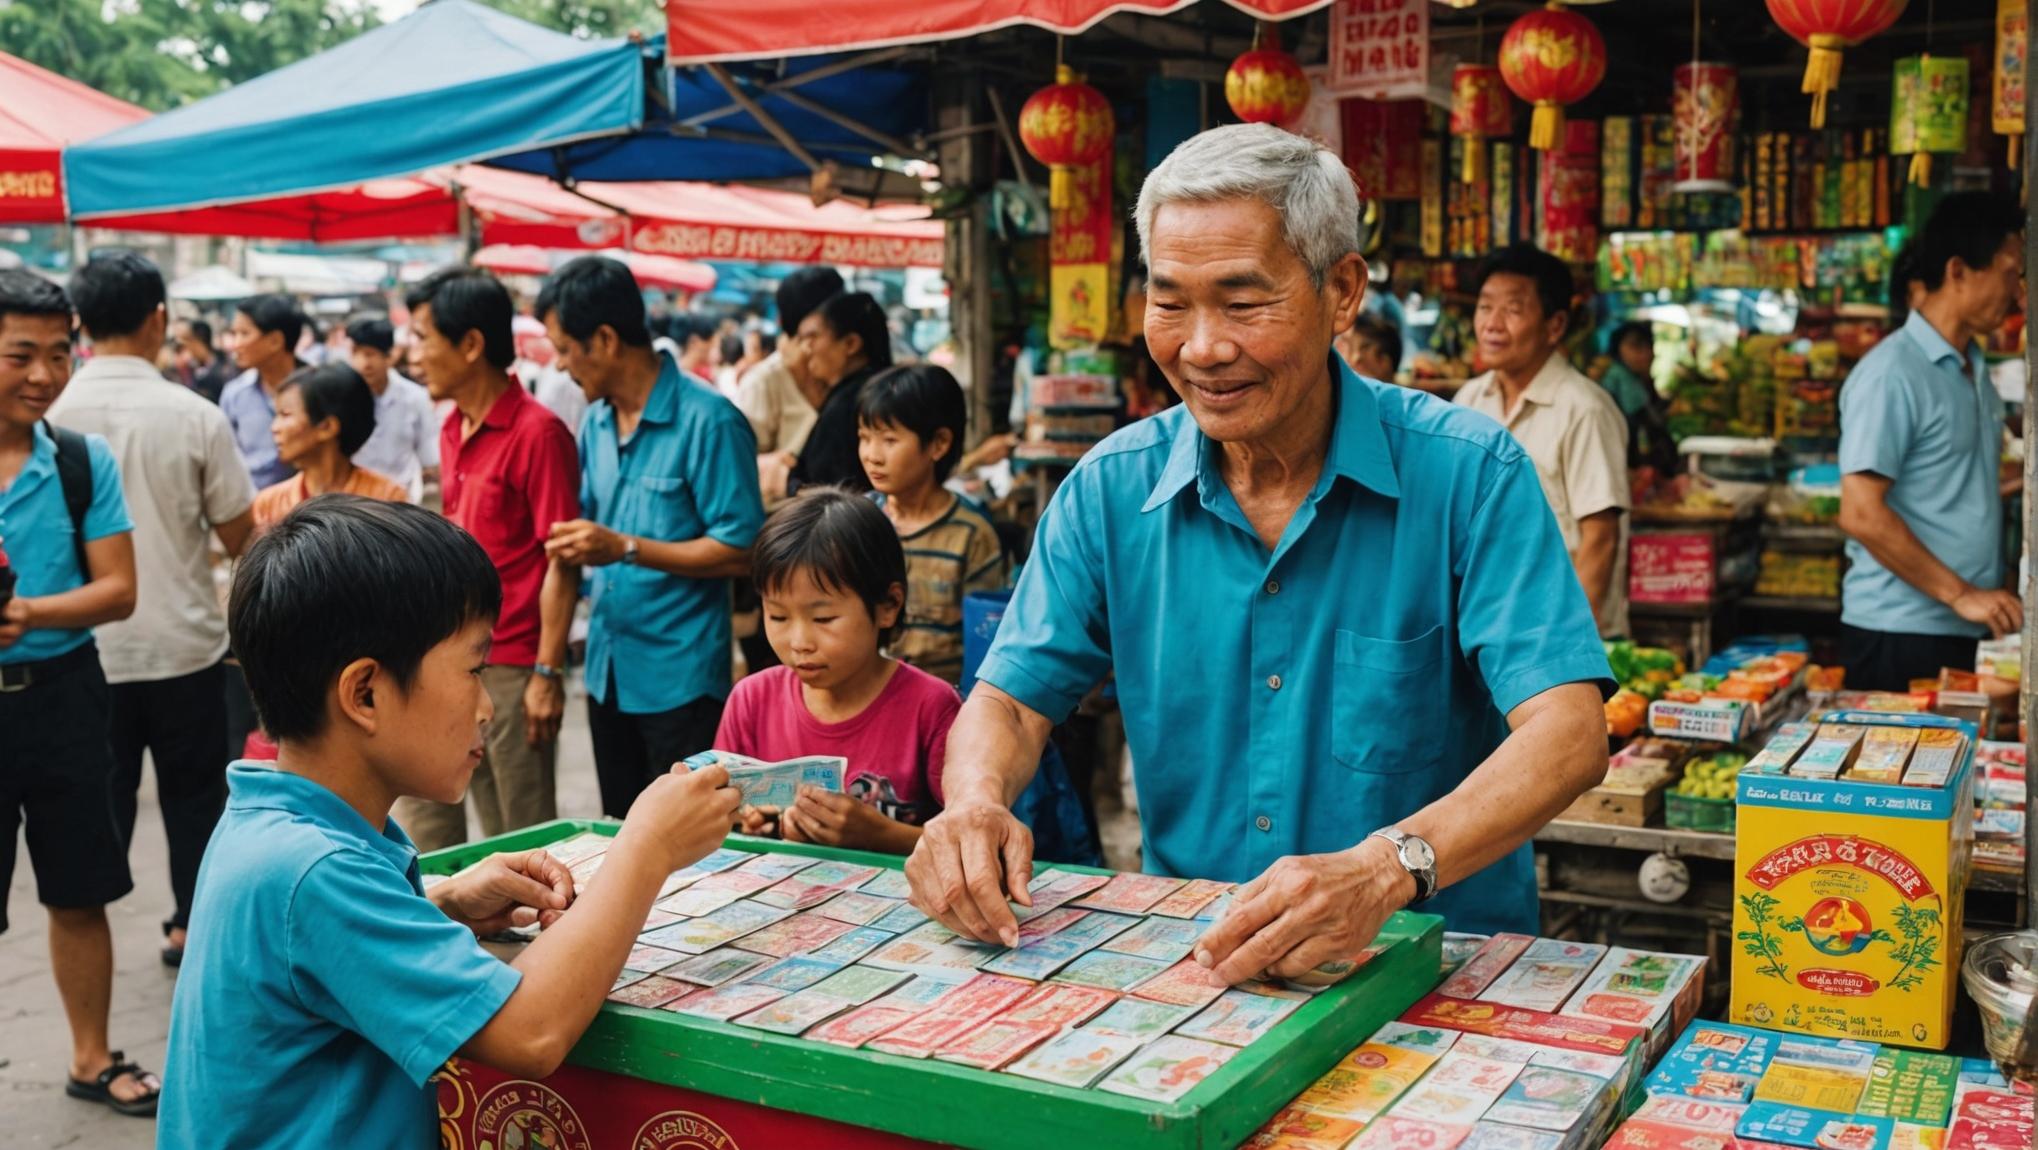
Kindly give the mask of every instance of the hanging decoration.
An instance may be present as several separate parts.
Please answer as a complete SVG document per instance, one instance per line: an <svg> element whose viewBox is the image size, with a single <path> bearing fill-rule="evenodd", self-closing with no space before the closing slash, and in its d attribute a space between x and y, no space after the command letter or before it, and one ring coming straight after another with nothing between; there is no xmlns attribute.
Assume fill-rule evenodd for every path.
<svg viewBox="0 0 2038 1150"><path fill-rule="evenodd" d="M1512 126L1512 108L1509 94L1498 66L1478 64L1459 64L1453 69L1450 123L1450 133L1463 141L1460 183L1473 184L1479 182L1487 149L1484 140L1508 136Z"/></svg>
<svg viewBox="0 0 2038 1150"><path fill-rule="evenodd" d="M1072 194L1071 169L1095 163L1110 154L1116 126L1109 102L1094 88L1079 81L1073 69L1058 63L1055 83L1031 95L1018 116L1018 133L1029 154L1050 168L1050 207L1057 211L1069 208Z"/></svg>
<svg viewBox="0 0 2038 1150"><path fill-rule="evenodd" d="M1287 124L1297 119L1308 102L1310 83L1296 57L1277 47L1259 47L1256 32L1255 47L1236 58L1227 70L1224 88L1227 101L1233 112L1243 121L1253 123Z"/></svg>
<svg viewBox="0 0 2038 1150"><path fill-rule="evenodd" d="M2021 170L2023 137L2026 130L2026 96L2028 37L2027 14L2024 0L1998 0L1995 47L1993 59L1992 120L1994 132L2008 137L2008 166L2013 170Z"/></svg>
<svg viewBox="0 0 2038 1150"><path fill-rule="evenodd" d="M1530 12L1517 19L1505 34L1499 50L1499 65L1504 81L1516 96L1535 105L1529 143L1536 150L1548 151L1558 147L1563 138L1564 106L1585 98L1599 85L1606 71L1606 48L1600 33L1591 22L1553 1L1545 9Z"/></svg>
<svg viewBox="0 0 2038 1150"><path fill-rule="evenodd" d="M1910 154L1909 181L1920 188L1930 183L1932 153L1957 154L1964 151L1969 104L1969 63L1965 57L1924 55L1900 59L1895 64L1890 125L1890 150L1893 155Z"/></svg>
<svg viewBox="0 0 2038 1150"><path fill-rule="evenodd" d="M1887 30L1900 17L1906 6L1906 0L1765 0L1770 14L1782 29L1811 50L1800 90L1813 96L1810 125L1821 130L1825 125L1828 95L1837 88L1843 51Z"/></svg>
<svg viewBox="0 0 2038 1150"><path fill-rule="evenodd" d="M1671 190L1681 193L1731 191L1734 186L1730 174L1734 171L1732 125L1737 103L1737 73L1733 67L1720 63L1696 61L1679 66L1673 73L1673 102L1675 179Z"/></svg>

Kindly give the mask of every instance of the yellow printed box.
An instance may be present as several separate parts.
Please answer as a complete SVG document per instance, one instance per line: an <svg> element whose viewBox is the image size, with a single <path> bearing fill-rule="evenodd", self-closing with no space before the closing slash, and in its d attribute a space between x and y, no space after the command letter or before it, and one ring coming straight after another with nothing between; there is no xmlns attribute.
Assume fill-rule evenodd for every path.
<svg viewBox="0 0 2038 1150"><path fill-rule="evenodd" d="M1739 780L1730 1021L1735 1023L1935 1049L1948 1044L1961 955L1960 925L1973 841L1972 750L1977 734L1972 724L1934 715L1844 712L1826 716L1826 723L1957 731L1965 736L1959 761L1940 786L1910 786L1843 779L1743 774Z"/></svg>

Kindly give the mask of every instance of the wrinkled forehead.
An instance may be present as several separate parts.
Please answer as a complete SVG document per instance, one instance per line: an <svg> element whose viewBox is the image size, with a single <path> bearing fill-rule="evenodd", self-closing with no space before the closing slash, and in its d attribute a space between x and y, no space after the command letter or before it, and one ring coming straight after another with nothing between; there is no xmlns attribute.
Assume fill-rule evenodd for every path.
<svg viewBox="0 0 2038 1150"><path fill-rule="evenodd" d="M0 316L0 349L17 352L68 349L72 342L70 317L57 315L29 315L10 313Z"/></svg>
<svg viewBox="0 0 2038 1150"><path fill-rule="evenodd" d="M1187 282L1221 281L1219 286L1267 286L1307 270L1289 242L1281 216L1265 201L1250 196L1226 199L1168 202L1155 211L1148 241L1149 272L1153 286L1165 289Z"/></svg>

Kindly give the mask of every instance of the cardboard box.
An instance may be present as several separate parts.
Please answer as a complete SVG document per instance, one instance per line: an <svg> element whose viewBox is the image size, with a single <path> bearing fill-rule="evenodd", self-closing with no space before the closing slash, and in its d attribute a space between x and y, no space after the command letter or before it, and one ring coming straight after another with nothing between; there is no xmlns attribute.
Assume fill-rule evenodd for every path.
<svg viewBox="0 0 2038 1150"><path fill-rule="evenodd" d="M1650 825L1662 809L1664 791L1676 780L1676 771L1667 760L1628 755L1625 750L1610 763L1604 781L1575 800L1558 818L1565 820L1637 827Z"/></svg>
<svg viewBox="0 0 2038 1150"><path fill-rule="evenodd" d="M1895 786L1798 776L1804 757L1788 776L1741 775L1738 786L1734 928L1737 941L1731 971L1730 1019L1737 1023L1937 1049L1947 1044L1958 983L1964 898L1973 840L1972 755L1969 751L1940 787ZM1823 746L1858 748L1865 731L1877 725L1960 731L1971 748L1975 730L1939 716L1845 712L1830 716L1804 758Z"/></svg>

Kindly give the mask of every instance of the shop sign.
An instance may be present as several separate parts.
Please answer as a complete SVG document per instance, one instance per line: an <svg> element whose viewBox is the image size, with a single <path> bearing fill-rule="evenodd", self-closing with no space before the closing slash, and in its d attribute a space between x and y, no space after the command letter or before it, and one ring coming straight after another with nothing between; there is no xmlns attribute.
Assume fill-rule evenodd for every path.
<svg viewBox="0 0 2038 1150"><path fill-rule="evenodd" d="M1068 168L1070 198L1067 207L1053 211L1050 235L1050 344L1061 349L1101 342L1110 330L1112 299L1110 272L1114 218L1110 155L1100 160Z"/></svg>
<svg viewBox="0 0 2038 1150"><path fill-rule="evenodd" d="M1331 9L1329 88L1339 96L1378 99L1420 98L1426 94L1429 80L1429 0L1341 0Z"/></svg>

